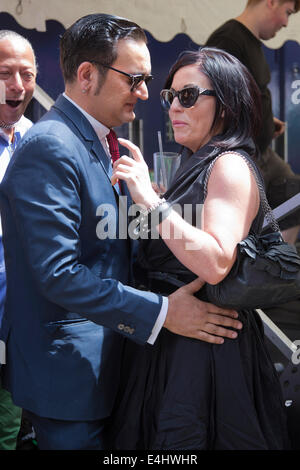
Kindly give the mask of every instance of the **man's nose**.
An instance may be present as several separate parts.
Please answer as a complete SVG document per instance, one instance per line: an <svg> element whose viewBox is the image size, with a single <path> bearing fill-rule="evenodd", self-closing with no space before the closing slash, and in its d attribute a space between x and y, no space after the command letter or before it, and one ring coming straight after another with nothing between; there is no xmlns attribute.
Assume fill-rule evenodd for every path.
<svg viewBox="0 0 300 470"><path fill-rule="evenodd" d="M147 100L149 97L148 87L147 86L145 82L143 81L134 92L134 93L139 99L143 100Z"/></svg>
<svg viewBox="0 0 300 470"><path fill-rule="evenodd" d="M11 90L16 91L18 92L23 91L24 87L22 78L20 74L18 73L16 73L12 75L9 81L8 85Z"/></svg>

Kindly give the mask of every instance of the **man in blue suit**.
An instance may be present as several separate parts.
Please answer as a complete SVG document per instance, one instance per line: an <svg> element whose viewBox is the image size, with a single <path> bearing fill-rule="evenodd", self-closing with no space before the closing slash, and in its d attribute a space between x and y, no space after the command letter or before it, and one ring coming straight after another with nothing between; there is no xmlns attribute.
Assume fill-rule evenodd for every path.
<svg viewBox="0 0 300 470"><path fill-rule="evenodd" d="M150 78L151 65L144 32L139 26L127 20L103 14L94 14L80 19L66 31L61 40L61 65L65 82L65 93L59 97L53 107L26 135L13 157L0 190L7 278L7 296L2 335L7 345L7 363L4 368L4 384L11 392L15 403L29 412L37 437L39 449L104 449L105 425L112 409L118 385L123 342L126 337L142 344L154 341L162 325L176 333L216 343L222 342L221 336L233 337L237 334L229 329L240 327L236 314L198 301L192 294L202 285L198 280L166 298L131 287L132 241L124 238L99 236L97 225L107 214L98 207L112 207L118 219L119 188L111 185L111 162L107 137L113 127L134 120L134 107L138 99L146 100L148 96L147 83Z"/></svg>

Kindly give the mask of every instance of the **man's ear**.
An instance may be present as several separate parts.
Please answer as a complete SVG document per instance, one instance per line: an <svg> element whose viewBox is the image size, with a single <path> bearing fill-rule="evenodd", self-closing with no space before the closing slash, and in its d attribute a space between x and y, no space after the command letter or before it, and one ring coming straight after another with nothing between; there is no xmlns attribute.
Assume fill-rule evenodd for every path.
<svg viewBox="0 0 300 470"><path fill-rule="evenodd" d="M278 0L266 0L266 3L267 7L273 9L276 4L278 4Z"/></svg>
<svg viewBox="0 0 300 470"><path fill-rule="evenodd" d="M90 88L91 87L95 72L93 65L90 62L86 61L80 64L77 70L77 80L83 93L87 92Z"/></svg>

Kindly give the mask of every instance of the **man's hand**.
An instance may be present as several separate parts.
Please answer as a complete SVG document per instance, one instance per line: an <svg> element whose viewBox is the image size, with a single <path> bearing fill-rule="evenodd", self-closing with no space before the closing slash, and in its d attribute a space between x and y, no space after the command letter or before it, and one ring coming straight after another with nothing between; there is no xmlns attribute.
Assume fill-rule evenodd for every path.
<svg viewBox="0 0 300 470"><path fill-rule="evenodd" d="M285 131L285 122L282 121L275 117L273 117L274 124L275 126L275 130L273 136L273 138L276 138L283 134Z"/></svg>
<svg viewBox="0 0 300 470"><path fill-rule="evenodd" d="M226 328L238 329L242 329L242 323L235 319L239 316L236 311L224 309L202 301L193 296L205 283L199 279L197 279L192 282L180 288L168 297L169 305L164 327L172 332L180 335L202 340L209 343L222 344L225 337L230 338L236 338L238 333Z"/></svg>

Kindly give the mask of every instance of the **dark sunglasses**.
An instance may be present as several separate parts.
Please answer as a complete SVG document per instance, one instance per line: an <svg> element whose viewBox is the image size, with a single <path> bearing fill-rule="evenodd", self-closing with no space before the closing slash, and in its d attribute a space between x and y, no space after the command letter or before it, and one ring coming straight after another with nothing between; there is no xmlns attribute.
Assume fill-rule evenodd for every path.
<svg viewBox="0 0 300 470"><path fill-rule="evenodd" d="M196 102L199 96L201 95L216 96L216 92L213 90L204 89L197 86L190 87L184 88L180 91L176 91L172 89L165 89L160 92L161 103L164 109L169 109L173 102L176 96L178 98L179 102L183 107L188 108L192 107Z"/></svg>
<svg viewBox="0 0 300 470"><path fill-rule="evenodd" d="M146 85L153 79L153 75L139 74L130 74L122 71L110 66L106 65L103 64L94 60L90 60L91 63L95 63L102 66L106 68L108 68L122 74L130 78L131 82L131 86L130 91L132 92L136 90L141 84L144 81Z"/></svg>

